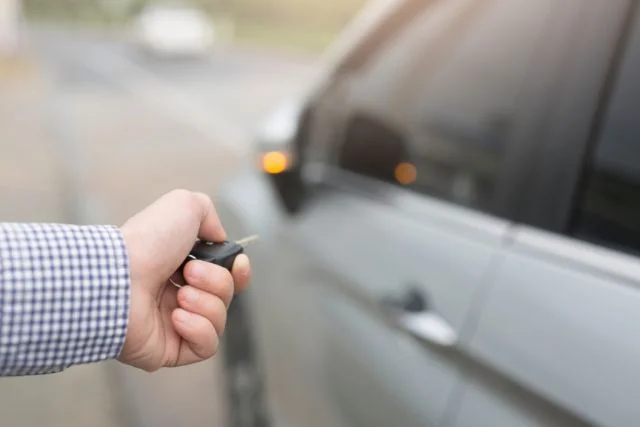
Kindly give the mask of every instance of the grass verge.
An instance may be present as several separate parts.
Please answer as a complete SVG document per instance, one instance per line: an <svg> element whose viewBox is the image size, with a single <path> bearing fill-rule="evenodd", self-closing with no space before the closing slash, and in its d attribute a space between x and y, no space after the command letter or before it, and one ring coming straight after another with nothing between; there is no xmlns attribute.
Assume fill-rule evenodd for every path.
<svg viewBox="0 0 640 427"><path fill-rule="evenodd" d="M235 42L241 44L297 51L305 53L318 53L323 51L334 39L338 31L326 30L313 30L271 25L248 22L237 22L235 29Z"/></svg>

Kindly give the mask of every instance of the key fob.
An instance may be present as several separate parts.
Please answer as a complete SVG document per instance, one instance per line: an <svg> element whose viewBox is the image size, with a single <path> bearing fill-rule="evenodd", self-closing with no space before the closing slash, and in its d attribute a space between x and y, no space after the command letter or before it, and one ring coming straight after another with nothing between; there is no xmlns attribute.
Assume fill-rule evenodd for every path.
<svg viewBox="0 0 640 427"><path fill-rule="evenodd" d="M192 260L200 260L220 266L231 272L235 260L238 255L244 253L244 247L236 242L227 241L220 243L207 242L203 241L199 241L194 246L188 257L181 267L183 268L186 263Z"/></svg>

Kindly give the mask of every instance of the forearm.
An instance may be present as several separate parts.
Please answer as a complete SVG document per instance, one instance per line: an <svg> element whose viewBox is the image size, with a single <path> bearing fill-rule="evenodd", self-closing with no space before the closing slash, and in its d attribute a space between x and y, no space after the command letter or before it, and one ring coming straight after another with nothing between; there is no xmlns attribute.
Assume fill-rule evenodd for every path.
<svg viewBox="0 0 640 427"><path fill-rule="evenodd" d="M32 375L59 372L72 365L97 362L118 357L126 336L129 311L130 282L127 252L120 231L114 226L81 226L54 224L0 224L0 376Z"/></svg>

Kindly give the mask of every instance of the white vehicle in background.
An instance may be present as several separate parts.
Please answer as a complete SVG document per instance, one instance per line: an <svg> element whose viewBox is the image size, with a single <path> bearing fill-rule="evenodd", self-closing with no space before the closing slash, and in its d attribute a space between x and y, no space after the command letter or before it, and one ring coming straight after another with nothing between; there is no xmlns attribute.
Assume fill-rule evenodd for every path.
<svg viewBox="0 0 640 427"><path fill-rule="evenodd" d="M12 55L17 52L20 42L20 32L21 4L16 0L5 0L0 3L0 57Z"/></svg>
<svg viewBox="0 0 640 427"><path fill-rule="evenodd" d="M215 30L210 18L201 10L184 5L176 4L163 4L150 6L144 9L138 17L135 24L135 35L138 45L147 52L161 56L198 56L206 54L213 47L215 40Z"/></svg>

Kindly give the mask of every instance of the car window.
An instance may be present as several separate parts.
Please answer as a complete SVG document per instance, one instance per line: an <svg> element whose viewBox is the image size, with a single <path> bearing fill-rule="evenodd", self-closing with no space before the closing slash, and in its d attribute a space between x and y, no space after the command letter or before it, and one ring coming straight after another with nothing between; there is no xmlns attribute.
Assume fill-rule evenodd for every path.
<svg viewBox="0 0 640 427"><path fill-rule="evenodd" d="M638 79L640 72L640 28L635 28L626 56L623 62L600 134L586 162L582 190L576 204L571 231L574 236L617 249L640 254L640 83Z"/></svg>
<svg viewBox="0 0 640 427"><path fill-rule="evenodd" d="M536 60L536 55L544 45L550 17L557 5L557 0L451 0L426 8L381 49L376 57L362 66L352 85L351 98L352 106L338 153L339 166L351 172L365 175L429 195L482 210L491 210L500 173L516 122L526 119L520 96L527 83L541 74L540 69L553 65Z"/></svg>

